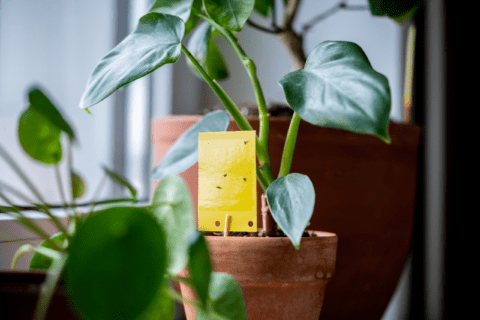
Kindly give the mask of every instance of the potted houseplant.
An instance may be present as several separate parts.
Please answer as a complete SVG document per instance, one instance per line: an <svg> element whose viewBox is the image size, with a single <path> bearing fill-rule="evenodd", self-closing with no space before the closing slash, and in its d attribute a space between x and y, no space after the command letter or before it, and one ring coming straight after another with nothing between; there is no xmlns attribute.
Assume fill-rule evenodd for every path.
<svg viewBox="0 0 480 320"><path fill-rule="evenodd" d="M287 74L280 82L290 107L295 111L290 121L277 178L273 176L269 146L269 115L254 63L243 51L234 34L242 29L257 4L257 11L262 4L271 7L271 1L174 1L160 0L155 2L149 12L141 18L135 31L104 57L94 70L81 101L81 107L87 109L104 99L116 90L168 63L176 62L183 51L196 70L210 86L228 111L240 130L253 130L251 125L215 80L218 75L218 67L207 57L219 57L211 39L215 33L224 37L236 52L251 79L259 110L259 128L257 140L257 153L258 163L257 178L269 204L265 207L263 236L273 236L282 233L289 237L294 246L298 248L306 227L312 216L315 192L308 176L291 172L292 161L301 119L314 125L377 136L386 142L390 141L388 129L390 105L390 92L386 78L373 70L362 50L354 43L329 41L319 44L306 60L304 68ZM196 140L199 132L226 130L229 120L219 111L206 116L189 129L170 149L154 172L154 179L161 179L168 174L181 172L197 162ZM198 40L200 49L193 51L181 43L183 36L191 30ZM299 1L287 1L287 28L294 17ZM418 3L409 2L397 16L410 13ZM383 15L381 1L371 1L372 9ZM291 29L283 31L289 42L294 43L295 32ZM293 48L302 48L297 41ZM207 237L212 245L216 240ZM268 239L258 239L266 244ZM311 279L315 278L314 273L310 273Z"/></svg>
<svg viewBox="0 0 480 320"><path fill-rule="evenodd" d="M55 166L63 203L53 205L45 202L40 192L4 147L0 145L0 156L18 175L37 199L33 199L5 181L0 181L0 199L6 204L0 206L0 212L13 216L18 222L45 240L38 246L24 245L19 248L12 262L13 270L20 256L28 252L34 252L30 265L31 272L0 272L0 303L2 307L2 319L113 319L117 318L134 319L172 319L174 314L174 299L188 303L198 310L203 319L246 319L246 311L241 289L232 277L224 273L212 272L212 265L205 239L202 234L195 230L191 197L185 184L179 177L172 175L163 179L155 192L153 203L145 205L138 202L135 189L123 178L106 168L105 173L117 183L129 189L131 197L78 204L77 200L84 194L85 186L79 174L74 170L70 147L77 140L73 130L47 96L35 86L29 92L29 106L23 113L19 121L18 134L22 149L34 159L46 165ZM200 301L187 301L168 286L168 282L177 278L176 274L188 266L190 276L184 279L197 293ZM58 169L58 165L63 155L61 137L65 133L68 137L68 159L70 192L65 193ZM60 231L50 237L33 219L26 217L27 211L36 211L46 214ZM68 226L64 225L51 211L56 208L63 208L70 213ZM28 204L15 205L15 198ZM86 206L90 209L86 213L79 208Z"/></svg>

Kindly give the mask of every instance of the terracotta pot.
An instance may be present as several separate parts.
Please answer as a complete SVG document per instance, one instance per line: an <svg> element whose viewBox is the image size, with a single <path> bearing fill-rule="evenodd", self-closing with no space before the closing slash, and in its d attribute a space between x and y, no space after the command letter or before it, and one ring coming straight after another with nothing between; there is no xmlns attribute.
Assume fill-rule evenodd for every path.
<svg viewBox="0 0 480 320"><path fill-rule="evenodd" d="M206 237L211 253L214 271L228 273L236 279L243 291L247 309L247 316L249 320L273 320L292 319L315 320L319 317L325 293L327 283L334 273L337 247L337 236L332 233L314 231L318 237L303 238L299 250L295 249L288 238L273 237L269 238L251 237L226 237L210 236ZM188 299L196 299L193 290L188 286L181 283L181 294ZM188 320L195 320L195 309L185 303L185 312ZM179 275L186 276L188 272L184 271Z"/></svg>
<svg viewBox="0 0 480 320"><path fill-rule="evenodd" d="M343 319L371 320L381 318L394 292L409 253L412 236L416 197L417 173L417 156L420 143L421 131L418 126L391 123L389 130L392 142L389 146L374 136L354 134L346 131L317 127L302 121L299 131L291 171L308 175L312 181L316 192L316 204L309 229L324 230L337 234L339 238L336 267L336 276L331 280L322 309L322 320ZM200 116L173 116L153 122L154 163L158 164L163 156L179 135L201 118ZM271 118L269 148L274 175L278 172L285 139L289 124L289 118ZM198 166L196 165L180 175L188 184L197 206ZM258 118L248 118L254 128L258 130ZM233 122L228 130L239 130ZM260 207L260 186L257 201ZM257 224L261 226L261 214Z"/></svg>

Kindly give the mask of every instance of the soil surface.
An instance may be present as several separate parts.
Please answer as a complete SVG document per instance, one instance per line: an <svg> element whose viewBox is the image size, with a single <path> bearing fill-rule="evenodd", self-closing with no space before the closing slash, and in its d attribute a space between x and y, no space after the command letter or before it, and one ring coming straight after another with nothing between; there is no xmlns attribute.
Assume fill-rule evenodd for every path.
<svg viewBox="0 0 480 320"><path fill-rule="evenodd" d="M229 232L228 236L241 237L265 237L265 235L261 232ZM223 238L224 232L202 231L201 232L202 234L206 236L222 236ZM282 230L277 230L276 234L275 235L269 237L287 237ZM302 236L303 237L318 237L315 234L305 231Z"/></svg>

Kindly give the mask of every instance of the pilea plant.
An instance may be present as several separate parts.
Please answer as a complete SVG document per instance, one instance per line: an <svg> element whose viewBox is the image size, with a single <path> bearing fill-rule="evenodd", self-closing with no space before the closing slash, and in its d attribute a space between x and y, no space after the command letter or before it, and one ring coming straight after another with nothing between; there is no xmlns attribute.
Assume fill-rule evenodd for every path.
<svg viewBox="0 0 480 320"><path fill-rule="evenodd" d="M151 205L136 199L136 191L124 178L105 168L106 177L130 190L131 197L127 198L76 203L85 191L85 184L80 176L73 168L71 144L77 139L71 127L46 95L39 88L32 88L28 93L29 106L21 115L18 126L18 137L23 150L34 159L45 165L54 166L62 203L54 204L46 202L40 192L4 147L0 145L0 156L24 182L36 199L22 192L5 181L0 181L0 198L6 205L0 205L0 212L12 216L25 227L45 240L36 247L28 244L20 247L13 258L12 270L22 255L28 252L35 252L29 266L30 270L49 270L42 286L33 319L44 319L55 290L62 281L73 305L84 319L174 319L174 298L198 308L198 319L246 319L246 310L242 292L234 279L227 274L212 272L212 263L204 236L194 229L193 203L187 187L180 177L173 175L164 178L156 190ZM180 280L193 287L198 297L199 301L187 301L169 287L168 281L179 279L176 275L188 265L191 275ZM58 167L63 155L61 138L64 133L68 138L68 159L70 192L65 192ZM46 214L58 229L58 233L50 236L41 228L35 220L28 217L28 211L35 211ZM68 226L64 226L59 218L52 213L52 209L63 209L70 213ZM21 199L22 205L14 204Z"/></svg>
<svg viewBox="0 0 480 320"><path fill-rule="evenodd" d="M309 177L298 173L290 173L297 135L301 119L315 125L352 131L357 133L374 135L389 143L388 127L391 99L387 78L373 69L361 48L352 42L326 41L317 45L307 59L302 46L303 33L295 32L293 22L301 0L282 1L284 12L282 25L277 24L275 5L280 2L271 0L183 0L179 1L156 0L147 14L140 18L137 28L102 59L95 68L87 84L80 106L88 109L125 85L152 72L164 64L176 62L183 51L193 71L207 82L241 130L252 130L252 127L217 81L225 78L228 74L225 64L213 39L218 36L224 37L234 50L243 64L252 84L259 112L260 128L257 136L256 153L259 165L257 169L257 179L266 196L271 213L264 228L264 235L274 234L276 225L289 237L295 247L299 248L301 238L313 212L315 200L315 192ZM254 63L245 53L235 35L247 24L278 35L292 56L296 70L284 76L279 82L285 94L286 100L294 111L286 139L279 173L276 179L271 169L268 147L269 127L269 114ZM197 148L198 132L226 130L229 120L220 110L207 115L183 135L171 148L154 171L153 177L159 180L170 174L178 174L196 163L198 159ZM369 0L369 7L374 15L387 15L401 21L411 16L420 1ZM260 27L249 19L254 10L264 16L272 15L272 28ZM302 32L306 32L320 18L305 25ZM188 44L184 45L182 40L187 33L192 33ZM344 2L340 2L336 9L349 8Z"/></svg>

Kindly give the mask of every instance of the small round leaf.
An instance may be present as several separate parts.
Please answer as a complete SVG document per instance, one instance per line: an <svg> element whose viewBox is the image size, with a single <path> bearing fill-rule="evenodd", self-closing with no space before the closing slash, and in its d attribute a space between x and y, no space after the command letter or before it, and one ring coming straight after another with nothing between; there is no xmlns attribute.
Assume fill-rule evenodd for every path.
<svg viewBox="0 0 480 320"><path fill-rule="evenodd" d="M94 213L88 217L78 230L68 250L69 256L65 272L65 280L71 297L79 311L88 319L114 319L118 318L135 319L144 312L157 294L164 281L164 276L166 269L166 247L164 235L161 227L152 215L144 209L132 207L114 207Z"/></svg>
<svg viewBox="0 0 480 320"><path fill-rule="evenodd" d="M19 120L18 129L18 135L20 143L24 151L34 159L45 164L57 164L62 158L62 149L60 139L61 133L60 129L50 122L47 118L34 108L30 107L24 111Z"/></svg>

